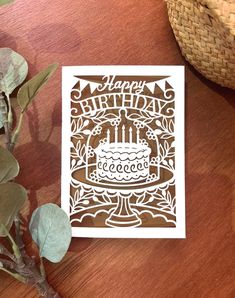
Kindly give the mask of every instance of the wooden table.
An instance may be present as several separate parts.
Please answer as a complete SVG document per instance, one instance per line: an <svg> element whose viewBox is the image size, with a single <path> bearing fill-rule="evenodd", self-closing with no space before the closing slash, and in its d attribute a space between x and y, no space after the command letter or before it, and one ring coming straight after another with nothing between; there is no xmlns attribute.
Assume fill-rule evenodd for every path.
<svg viewBox="0 0 235 298"><path fill-rule="evenodd" d="M207 297L235 297L233 236L235 229L235 205L234 192L235 170L235 92L220 87L204 78L185 62L180 53L167 18L166 6L163 0L153 0L139 1L131 0L49 1L17 0L13 5L0 8L0 47L10 47L23 55L29 62L30 76L52 62L57 62L61 65L134 64L146 65L165 64L186 64L186 179L187 239L183 240L73 239L69 252L61 264L45 263L51 284L65 297L118 297L122 298L139 297ZM30 201L24 209L26 215L39 205L48 202L60 202L61 105L61 71L57 73L37 99L27 114L20 141L15 153L22 167L19 179L30 191ZM37 297L37 293L0 272L0 297ZM31 241L26 232L25 238L30 247Z"/></svg>

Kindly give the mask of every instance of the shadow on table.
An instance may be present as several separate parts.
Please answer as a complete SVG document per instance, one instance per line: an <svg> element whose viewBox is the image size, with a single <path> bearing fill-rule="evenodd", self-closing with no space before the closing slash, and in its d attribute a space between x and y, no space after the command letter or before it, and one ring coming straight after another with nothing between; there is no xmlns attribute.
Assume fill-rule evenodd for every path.
<svg viewBox="0 0 235 298"><path fill-rule="evenodd" d="M235 90L230 89L230 88L223 87L213 82L206 78L200 73L191 65L187 62L186 63L186 64L190 71L204 84L209 88L215 92L219 94L234 108L235 108Z"/></svg>
<svg viewBox="0 0 235 298"><path fill-rule="evenodd" d="M31 218L33 211L43 203L52 202L60 205L60 188L61 166L61 152L60 148L61 140L59 139L56 145L49 141L56 127L61 127L61 101L57 101L54 106L51 118L51 126L47 128L47 135L42 139L39 128L40 126L38 114L38 110L36 102L33 102L30 108L26 113L25 121L28 122L29 133L31 138L30 142L17 146L16 147L14 153L20 165L20 173L16 180L16 181L24 186L29 192L29 210L27 215L24 219L24 238L27 244L31 246L32 242L28 228L28 224ZM92 240L90 239L75 239L71 246L71 250L76 251L81 251L85 249L89 246ZM44 188L48 189L52 186L54 192L46 197L40 197L39 191Z"/></svg>

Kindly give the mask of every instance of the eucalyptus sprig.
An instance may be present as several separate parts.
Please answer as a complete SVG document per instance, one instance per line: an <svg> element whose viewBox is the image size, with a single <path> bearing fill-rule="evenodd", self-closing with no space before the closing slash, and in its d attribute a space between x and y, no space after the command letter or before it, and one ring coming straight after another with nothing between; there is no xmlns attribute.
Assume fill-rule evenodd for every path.
<svg viewBox="0 0 235 298"><path fill-rule="evenodd" d="M15 1L13 0L0 0L0 6L7 5L8 4L10 4Z"/></svg>
<svg viewBox="0 0 235 298"><path fill-rule="evenodd" d="M25 244L22 237L22 225L20 211L28 198L27 191L22 185L14 182L15 177L19 174L19 165L12 153L18 140L24 118L25 112L38 93L52 75L57 68L57 64L52 64L22 85L17 94L17 102L20 108L20 114L15 129L11 129L13 120L11 102L11 95L15 88L22 84L28 73L28 65L25 59L19 54L8 48L0 48L0 128L4 127L5 137L5 149L0 143L0 239L7 238L11 248L10 250L0 241L0 270L8 274L19 281L32 286L36 288L41 296L46 297L59 297L59 294L48 284L43 263L43 257L54 263L59 262L63 258L67 251L71 240L71 227L69 219L65 212L56 205L50 203L41 206L34 211L29 224L29 229L34 242L37 244L40 261L39 265L36 264L35 259L28 254L25 249ZM15 233L11 233L14 226ZM4 1L0 0L0 5Z"/></svg>

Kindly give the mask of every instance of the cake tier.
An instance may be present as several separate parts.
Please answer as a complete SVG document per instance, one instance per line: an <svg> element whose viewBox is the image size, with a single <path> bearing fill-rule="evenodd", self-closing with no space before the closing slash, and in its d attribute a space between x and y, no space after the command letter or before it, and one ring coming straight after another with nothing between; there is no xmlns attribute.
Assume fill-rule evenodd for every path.
<svg viewBox="0 0 235 298"><path fill-rule="evenodd" d="M148 146L139 144L119 143L113 143L109 144L103 144L96 148L95 152L97 156L97 175L99 179L110 181L123 182L132 182L141 180L145 178L149 175L149 158L151 150Z"/></svg>

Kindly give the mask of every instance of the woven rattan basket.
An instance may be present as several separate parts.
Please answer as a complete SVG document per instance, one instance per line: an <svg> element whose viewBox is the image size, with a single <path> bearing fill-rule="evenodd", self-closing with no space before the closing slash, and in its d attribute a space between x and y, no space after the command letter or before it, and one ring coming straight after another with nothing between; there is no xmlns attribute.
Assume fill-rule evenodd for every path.
<svg viewBox="0 0 235 298"><path fill-rule="evenodd" d="M235 0L166 0L167 3L169 19L177 41L185 58L200 72L209 79L221 85L235 89Z"/></svg>

